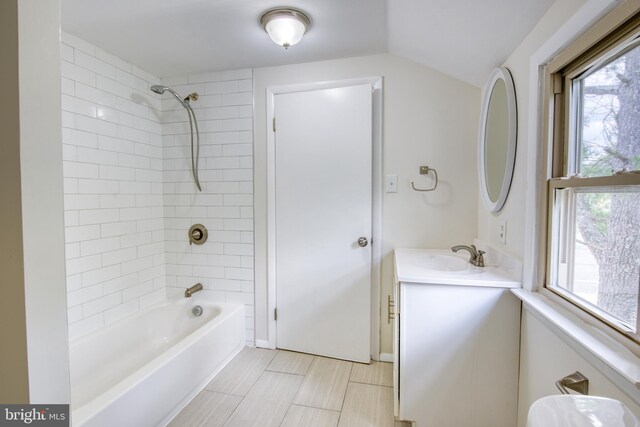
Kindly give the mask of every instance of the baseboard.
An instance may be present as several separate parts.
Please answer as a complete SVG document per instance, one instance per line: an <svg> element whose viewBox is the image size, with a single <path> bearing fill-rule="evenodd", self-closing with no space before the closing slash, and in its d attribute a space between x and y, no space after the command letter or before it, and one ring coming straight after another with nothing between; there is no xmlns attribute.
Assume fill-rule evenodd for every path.
<svg viewBox="0 0 640 427"><path fill-rule="evenodd" d="M255 339L255 346L259 348L264 348L271 349L274 348L270 346L268 340ZM379 358L378 360L382 362L393 362L394 358L393 359L393 354L389 353L381 353L379 354ZM372 360L376 360L375 358Z"/></svg>
<svg viewBox="0 0 640 427"><path fill-rule="evenodd" d="M380 353L380 357L379 360L383 362L393 362L394 360L393 354L389 353Z"/></svg>
<svg viewBox="0 0 640 427"><path fill-rule="evenodd" d="M270 349L272 348L269 344L268 340L255 339L255 346L259 348L265 348Z"/></svg>

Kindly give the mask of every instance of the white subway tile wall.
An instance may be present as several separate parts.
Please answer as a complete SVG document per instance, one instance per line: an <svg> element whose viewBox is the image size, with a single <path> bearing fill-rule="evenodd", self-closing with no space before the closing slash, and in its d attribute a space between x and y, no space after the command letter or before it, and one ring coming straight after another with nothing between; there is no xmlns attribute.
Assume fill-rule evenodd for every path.
<svg viewBox="0 0 640 427"><path fill-rule="evenodd" d="M191 145L187 112L172 95L165 93L162 100L162 134L164 154L164 193L166 244L167 290L169 295L183 294L185 288L201 282L207 295L215 300L246 304L246 340L248 345L254 345L253 196L252 101L252 69L239 70L170 77L162 80L163 84L170 86L184 97L193 92L200 94L198 100L190 102L197 116L200 133L199 176L203 192L198 192L191 174ZM208 241L203 245L190 245L187 232L192 224L201 223L208 229Z"/></svg>
<svg viewBox="0 0 640 427"><path fill-rule="evenodd" d="M91 332L164 298L166 294L165 241L162 173L163 159L162 146L161 97L149 91L149 85L159 82L158 78L74 36L63 34L61 48L65 214L69 335L71 339Z"/></svg>
<svg viewBox="0 0 640 427"><path fill-rule="evenodd" d="M74 36L63 34L61 48L65 214L69 334L71 339L93 331L169 296L181 296L185 288L199 282L205 286L203 293L215 300L245 304L247 320L246 341L251 346L254 342L252 95L252 71L247 69L162 78L162 84L170 85L182 96L198 91L199 99L191 102L199 123L201 143L199 167L203 192L198 192L191 177L190 136L187 112L171 95L158 96L148 88L160 82L159 78ZM204 224L209 230L209 241L202 246L188 245L187 231L194 222Z"/></svg>

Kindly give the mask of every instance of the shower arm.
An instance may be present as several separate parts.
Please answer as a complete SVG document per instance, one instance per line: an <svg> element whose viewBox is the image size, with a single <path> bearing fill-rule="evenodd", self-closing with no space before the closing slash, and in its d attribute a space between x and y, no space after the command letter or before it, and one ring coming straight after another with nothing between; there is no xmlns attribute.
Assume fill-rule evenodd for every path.
<svg viewBox="0 0 640 427"><path fill-rule="evenodd" d="M188 108L188 103L189 97L188 97L184 99L175 91L169 87L165 87L164 90L168 91L180 102L183 107Z"/></svg>

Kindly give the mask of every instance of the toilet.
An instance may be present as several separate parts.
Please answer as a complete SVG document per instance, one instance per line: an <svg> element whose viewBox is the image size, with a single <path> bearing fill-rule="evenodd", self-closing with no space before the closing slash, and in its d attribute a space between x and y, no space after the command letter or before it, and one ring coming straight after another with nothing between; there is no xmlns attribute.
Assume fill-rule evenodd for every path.
<svg viewBox="0 0 640 427"><path fill-rule="evenodd" d="M526 427L640 427L640 423L634 414L620 401L603 397L579 395L550 395L537 400L530 406Z"/></svg>

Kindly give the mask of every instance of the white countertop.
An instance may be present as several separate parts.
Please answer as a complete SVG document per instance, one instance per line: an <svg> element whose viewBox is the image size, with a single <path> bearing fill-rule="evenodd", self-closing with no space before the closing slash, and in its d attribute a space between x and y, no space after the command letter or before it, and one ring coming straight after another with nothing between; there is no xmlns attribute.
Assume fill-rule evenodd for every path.
<svg viewBox="0 0 640 427"><path fill-rule="evenodd" d="M518 288L522 285L505 271L497 267L489 265L485 267L476 267L468 263L469 255L466 251L455 253L450 250L418 249L410 249L398 248L394 250L396 278L398 282L483 287ZM442 269L433 269L428 267L430 260L438 256L442 257L443 255L447 257L440 259L451 260L454 267L448 270ZM466 265L462 264L457 260L465 261Z"/></svg>

